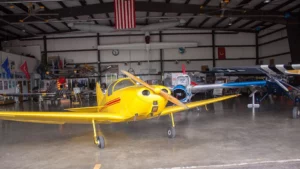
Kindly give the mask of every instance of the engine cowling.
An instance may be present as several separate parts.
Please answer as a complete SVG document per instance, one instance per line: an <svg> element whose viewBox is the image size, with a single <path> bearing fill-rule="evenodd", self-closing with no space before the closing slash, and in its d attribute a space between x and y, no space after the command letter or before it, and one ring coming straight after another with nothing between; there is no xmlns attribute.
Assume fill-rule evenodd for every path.
<svg viewBox="0 0 300 169"><path fill-rule="evenodd" d="M172 93L174 97L181 101L182 102L188 102L189 100L189 94L185 86L182 85L178 85L173 88L173 93Z"/></svg>

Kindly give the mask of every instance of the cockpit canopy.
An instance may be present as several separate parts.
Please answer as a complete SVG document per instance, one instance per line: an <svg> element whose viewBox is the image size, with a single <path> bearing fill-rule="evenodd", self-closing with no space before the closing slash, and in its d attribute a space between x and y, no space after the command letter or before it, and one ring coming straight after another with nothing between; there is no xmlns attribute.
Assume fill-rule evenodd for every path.
<svg viewBox="0 0 300 169"><path fill-rule="evenodd" d="M108 88L108 95L109 97L112 93L116 91L130 86L134 86L136 84L130 79L122 79L124 80L119 80L112 83Z"/></svg>

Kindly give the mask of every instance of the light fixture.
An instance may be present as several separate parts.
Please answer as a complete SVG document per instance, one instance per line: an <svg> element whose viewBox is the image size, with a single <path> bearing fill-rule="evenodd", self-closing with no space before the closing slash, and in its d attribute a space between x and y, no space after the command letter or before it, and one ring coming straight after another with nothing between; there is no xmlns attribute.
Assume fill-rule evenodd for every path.
<svg viewBox="0 0 300 169"><path fill-rule="evenodd" d="M27 31L24 29L21 31L25 33Z"/></svg>
<svg viewBox="0 0 300 169"><path fill-rule="evenodd" d="M229 18L229 22L228 25L231 26L232 24L232 18Z"/></svg>
<svg viewBox="0 0 300 169"><path fill-rule="evenodd" d="M270 3L272 1L270 0L264 0L264 3Z"/></svg>

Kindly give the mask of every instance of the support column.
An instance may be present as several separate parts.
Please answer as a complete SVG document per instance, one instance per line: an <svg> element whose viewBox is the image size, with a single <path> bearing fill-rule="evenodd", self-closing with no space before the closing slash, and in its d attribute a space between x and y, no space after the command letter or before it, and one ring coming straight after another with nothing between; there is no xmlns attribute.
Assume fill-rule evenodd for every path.
<svg viewBox="0 0 300 169"><path fill-rule="evenodd" d="M163 82L164 69L163 60L163 49L160 49L160 63L161 77L161 81ZM163 33L159 32L159 41L162 42L162 34Z"/></svg>
<svg viewBox="0 0 300 169"><path fill-rule="evenodd" d="M300 25L294 24L289 24L285 27L287 27L287 31L289 44L291 56L291 60L293 64L298 63L300 63ZM298 15L300 21L300 12Z"/></svg>
<svg viewBox="0 0 300 169"><path fill-rule="evenodd" d="M101 59L100 50L97 50L97 55L98 67L99 77L100 75L99 80L101 84L101 75L102 77L101 70ZM99 47L100 43L100 35L101 34L97 33L97 44Z"/></svg>
<svg viewBox="0 0 300 169"><path fill-rule="evenodd" d="M213 61L213 67L217 66L216 65L215 50L215 32L216 31L212 30L212 55L213 59L212 57Z"/></svg>
<svg viewBox="0 0 300 169"><path fill-rule="evenodd" d="M45 36L43 36L43 42L44 48L44 52L41 57L41 62L45 65L47 65L47 59L48 55L47 50L47 37Z"/></svg>
<svg viewBox="0 0 300 169"><path fill-rule="evenodd" d="M259 65L259 42L258 33L260 32L256 32L255 35L256 44L255 42L256 51L256 65Z"/></svg>

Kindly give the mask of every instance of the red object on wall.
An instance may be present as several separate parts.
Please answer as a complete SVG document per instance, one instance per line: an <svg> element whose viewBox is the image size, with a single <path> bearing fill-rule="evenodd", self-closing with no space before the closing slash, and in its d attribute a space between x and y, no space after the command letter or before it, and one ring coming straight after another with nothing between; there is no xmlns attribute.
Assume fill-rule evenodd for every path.
<svg viewBox="0 0 300 169"><path fill-rule="evenodd" d="M218 50L218 59L226 59L226 51L224 47L219 47Z"/></svg>
<svg viewBox="0 0 300 169"><path fill-rule="evenodd" d="M61 85L62 84L66 83L66 78L64 77L59 77L58 81Z"/></svg>
<svg viewBox="0 0 300 169"><path fill-rule="evenodd" d="M25 75L27 79L30 79L30 75L28 71L28 68L26 60L20 67L21 70Z"/></svg>

